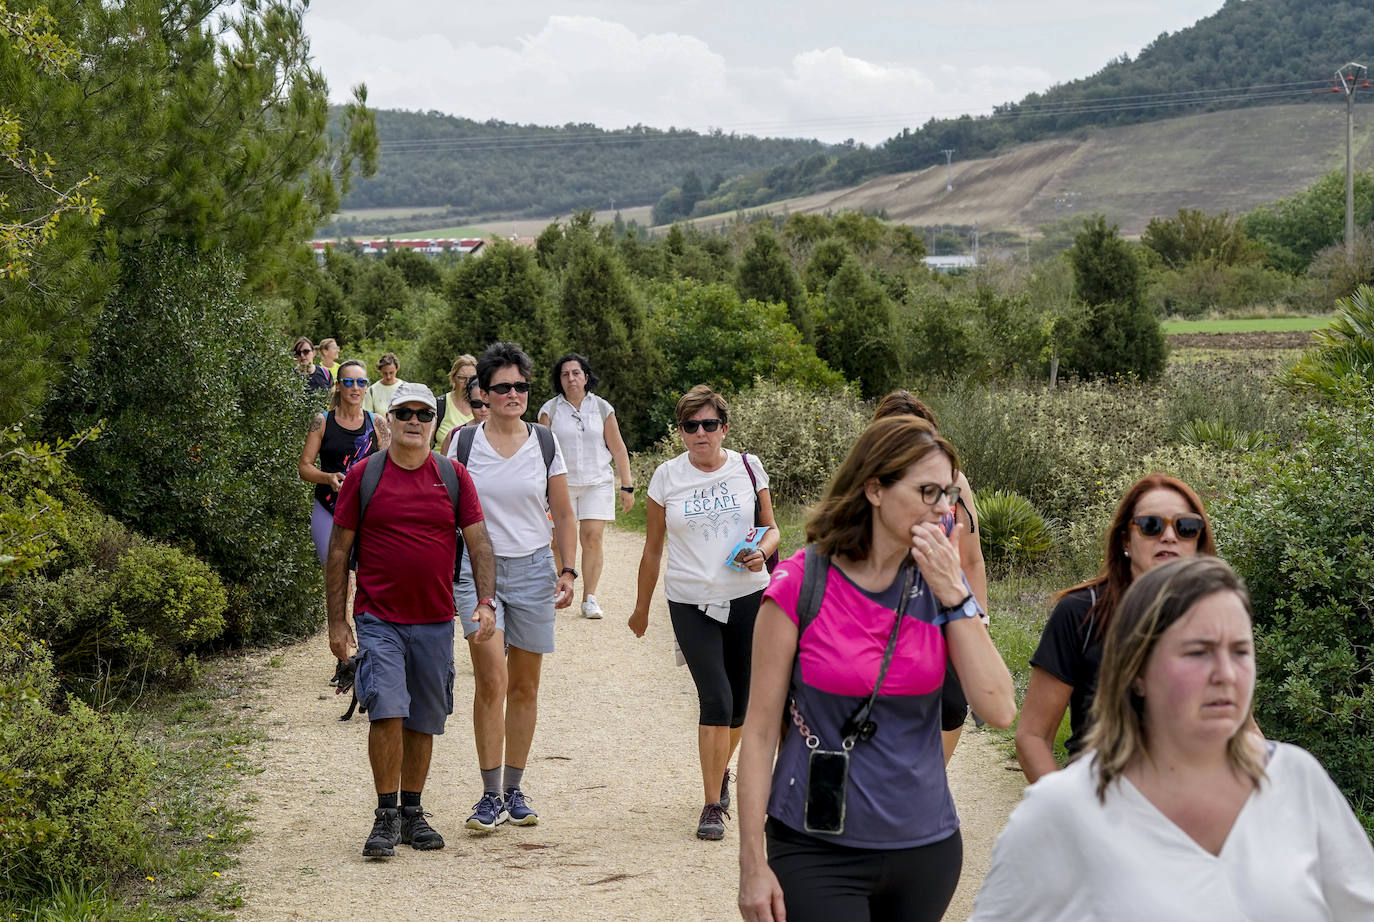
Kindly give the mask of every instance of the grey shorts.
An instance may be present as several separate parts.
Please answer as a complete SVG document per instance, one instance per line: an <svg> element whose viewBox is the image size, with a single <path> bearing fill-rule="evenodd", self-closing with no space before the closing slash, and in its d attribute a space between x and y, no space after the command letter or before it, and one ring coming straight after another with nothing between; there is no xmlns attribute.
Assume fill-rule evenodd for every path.
<svg viewBox="0 0 1374 922"><path fill-rule="evenodd" d="M554 652L555 622L554 600L557 584L552 549L545 547L523 557L496 557L496 627L504 632L507 644L532 653L545 654ZM477 596L468 557L465 552L459 580L453 587L456 611L466 637L475 632L479 626L470 620L477 603Z"/></svg>
<svg viewBox="0 0 1374 922"><path fill-rule="evenodd" d="M355 689L360 706L365 707L370 721L402 717L404 728L425 734L438 735L443 733L446 719L453 709L454 660L453 647L454 634L453 621L428 624L400 624L384 621L369 613L357 613L354 618L358 650Z"/></svg>

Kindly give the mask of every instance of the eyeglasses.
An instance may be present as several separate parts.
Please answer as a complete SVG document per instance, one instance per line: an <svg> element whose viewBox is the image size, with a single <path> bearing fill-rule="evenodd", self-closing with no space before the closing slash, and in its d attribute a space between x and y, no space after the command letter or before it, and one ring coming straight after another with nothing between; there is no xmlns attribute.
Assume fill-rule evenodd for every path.
<svg viewBox="0 0 1374 922"><path fill-rule="evenodd" d="M368 378L361 378L343 377L338 380L343 387L349 387L366 388L370 383Z"/></svg>
<svg viewBox="0 0 1374 922"><path fill-rule="evenodd" d="M699 429L705 429L706 432L715 432L722 426L722 420L718 418L709 418L700 420L692 419L683 421L679 423L680 428L687 434L693 434L697 433Z"/></svg>
<svg viewBox="0 0 1374 922"><path fill-rule="evenodd" d="M492 385L485 389L489 391L503 396L508 394L513 390L520 394L527 394L530 389L530 383L523 381L517 382L510 382Z"/></svg>
<svg viewBox="0 0 1374 922"><path fill-rule="evenodd" d="M308 354L312 354L314 351L313 347L306 346L296 350L294 354L297 356L302 356Z"/></svg>
<svg viewBox="0 0 1374 922"><path fill-rule="evenodd" d="M489 408L489 404L483 401L470 399L469 402L470 406L474 409L485 409Z"/></svg>
<svg viewBox="0 0 1374 922"><path fill-rule="evenodd" d="M961 492L961 488L957 486L941 487L937 484L928 483L919 485L919 491L922 501L927 505L933 506L938 504L942 496L948 498L948 502L952 506L958 502Z"/></svg>
<svg viewBox="0 0 1374 922"><path fill-rule="evenodd" d="M571 415L577 426L580 431L585 432L585 423L583 419L580 415L579 411L573 410Z"/></svg>
<svg viewBox="0 0 1374 922"><path fill-rule="evenodd" d="M1197 540L1205 529L1205 520L1198 515L1185 515L1174 518L1156 515L1140 515L1132 518L1130 523L1142 537L1153 538L1162 535L1166 527L1172 526L1178 539L1186 541Z"/></svg>
<svg viewBox="0 0 1374 922"><path fill-rule="evenodd" d="M409 421L413 418L423 423L428 423L433 421L436 415L436 411L428 408L416 409L404 407L398 407L391 411L396 419L404 422Z"/></svg>

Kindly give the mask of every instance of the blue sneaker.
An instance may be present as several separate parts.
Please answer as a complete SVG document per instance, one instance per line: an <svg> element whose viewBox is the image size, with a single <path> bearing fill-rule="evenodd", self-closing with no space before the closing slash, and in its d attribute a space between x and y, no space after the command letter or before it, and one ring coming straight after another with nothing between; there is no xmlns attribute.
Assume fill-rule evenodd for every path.
<svg viewBox="0 0 1374 922"><path fill-rule="evenodd" d="M474 807L474 814L468 818L466 825L467 829L489 832L495 830L497 826L507 821L509 816L504 807L500 795L486 792Z"/></svg>
<svg viewBox="0 0 1374 922"><path fill-rule="evenodd" d="M537 824L539 820L537 813L529 806L521 790L517 787L507 791L505 795L505 808L510 824L524 826Z"/></svg>

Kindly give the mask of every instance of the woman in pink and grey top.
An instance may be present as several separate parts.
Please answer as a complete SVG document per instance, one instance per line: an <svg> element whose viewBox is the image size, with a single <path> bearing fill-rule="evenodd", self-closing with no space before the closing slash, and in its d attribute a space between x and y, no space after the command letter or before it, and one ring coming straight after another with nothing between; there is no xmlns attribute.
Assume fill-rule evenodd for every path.
<svg viewBox="0 0 1374 922"><path fill-rule="evenodd" d="M744 728L739 766L741 865L739 905L746 921L866 919L939 920L953 894L963 859L958 820L945 778L940 730L941 695L946 661L951 660L975 712L993 726L1007 727L1016 717L1011 678L979 617L981 610L960 568L956 542L940 524L958 498L956 453L924 420L902 417L874 421L855 444L806 529L818 565L830 564L814 619L801 626L799 603L808 556L803 550L778 567L764 596L755 630L752 701ZM818 821L814 750L849 754L837 804L839 823ZM779 750L778 736L785 719L788 727Z"/></svg>

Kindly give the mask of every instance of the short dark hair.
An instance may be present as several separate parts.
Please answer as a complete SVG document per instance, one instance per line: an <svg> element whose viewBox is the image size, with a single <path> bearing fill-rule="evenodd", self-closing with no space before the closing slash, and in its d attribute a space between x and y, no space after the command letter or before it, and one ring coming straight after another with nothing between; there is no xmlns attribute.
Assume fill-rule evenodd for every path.
<svg viewBox="0 0 1374 922"><path fill-rule="evenodd" d="M565 396L561 381L561 372L564 365L571 361L577 361L581 367L587 380L586 391L592 391L599 382L599 378L592 370L586 356L570 352L558 359L553 365L550 372L550 381L553 391L560 396Z"/></svg>
<svg viewBox="0 0 1374 922"><path fill-rule="evenodd" d="M488 346L477 361L477 377L484 391L489 389L492 376L497 371L506 366L515 366L525 381L530 381L532 373L532 361L518 343L499 341Z"/></svg>
<svg viewBox="0 0 1374 922"><path fill-rule="evenodd" d="M874 411L872 421L892 416L909 415L926 420L938 431L939 427L934 413L928 406L909 391L904 389L894 391L886 395L878 404Z"/></svg>
<svg viewBox="0 0 1374 922"><path fill-rule="evenodd" d="M728 406L723 397L706 385L699 384L694 386L680 398L675 407L675 419L679 425L689 419L706 406L712 406L723 424L728 424Z"/></svg>

